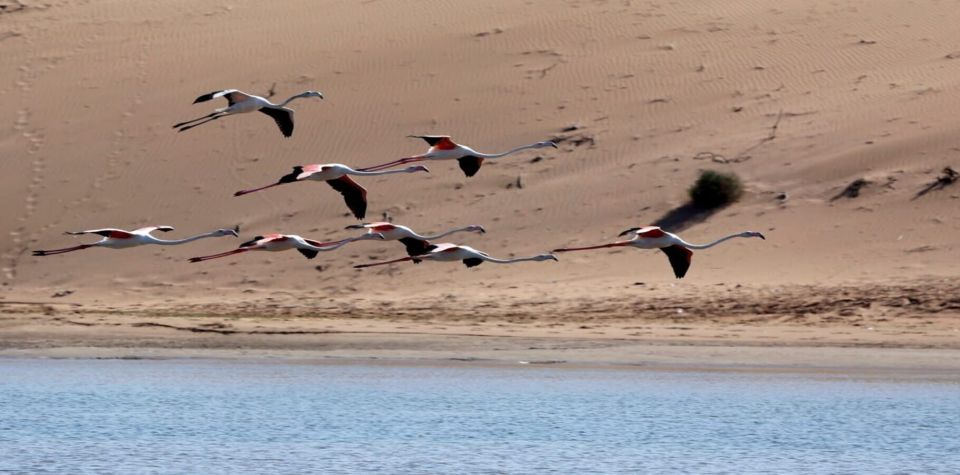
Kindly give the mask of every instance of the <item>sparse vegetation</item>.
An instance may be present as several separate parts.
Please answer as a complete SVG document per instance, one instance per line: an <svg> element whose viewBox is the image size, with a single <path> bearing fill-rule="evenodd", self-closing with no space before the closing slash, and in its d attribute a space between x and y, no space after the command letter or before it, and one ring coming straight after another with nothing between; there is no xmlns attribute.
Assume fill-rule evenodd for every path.
<svg viewBox="0 0 960 475"><path fill-rule="evenodd" d="M743 195L743 186L739 177L731 172L720 172L713 170L704 170L700 175L695 183L688 191L693 205L703 209L713 209L728 205L738 200Z"/></svg>

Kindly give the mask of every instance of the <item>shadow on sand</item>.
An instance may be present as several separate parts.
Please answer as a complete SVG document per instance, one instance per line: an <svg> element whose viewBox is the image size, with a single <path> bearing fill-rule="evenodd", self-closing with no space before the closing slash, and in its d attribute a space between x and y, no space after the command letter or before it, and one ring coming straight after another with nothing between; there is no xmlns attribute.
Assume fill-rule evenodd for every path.
<svg viewBox="0 0 960 475"><path fill-rule="evenodd" d="M669 232L681 232L695 225L705 221L722 208L705 209L696 206L690 203L687 203L670 211L658 219L653 224L660 227Z"/></svg>

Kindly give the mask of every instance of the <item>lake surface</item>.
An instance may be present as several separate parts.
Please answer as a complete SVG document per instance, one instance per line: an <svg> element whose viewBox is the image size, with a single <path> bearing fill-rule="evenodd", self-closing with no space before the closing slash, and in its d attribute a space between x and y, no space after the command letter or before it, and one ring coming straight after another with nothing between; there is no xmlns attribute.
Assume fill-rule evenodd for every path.
<svg viewBox="0 0 960 475"><path fill-rule="evenodd" d="M882 380L830 375L582 369L548 367L416 366L361 364L314 364L204 360L52 360L0 359L0 472L119 473L593 473L960 473L960 384L940 382Z"/></svg>

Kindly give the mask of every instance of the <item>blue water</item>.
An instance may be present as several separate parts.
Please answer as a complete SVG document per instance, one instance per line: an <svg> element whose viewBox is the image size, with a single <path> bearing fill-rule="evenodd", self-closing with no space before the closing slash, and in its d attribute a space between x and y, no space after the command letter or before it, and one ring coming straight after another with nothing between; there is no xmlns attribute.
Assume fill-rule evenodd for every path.
<svg viewBox="0 0 960 475"><path fill-rule="evenodd" d="M462 366L446 367L351 364L302 364L192 360L30 360L0 359L0 472L115 473L570 473L960 473L960 386L954 383L865 379L837 376L599 370Z"/></svg>

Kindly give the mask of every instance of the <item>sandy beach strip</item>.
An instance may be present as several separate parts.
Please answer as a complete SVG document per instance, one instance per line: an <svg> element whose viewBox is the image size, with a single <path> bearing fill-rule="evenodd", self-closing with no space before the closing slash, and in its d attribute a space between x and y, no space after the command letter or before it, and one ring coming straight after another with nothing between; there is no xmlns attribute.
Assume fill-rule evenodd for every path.
<svg viewBox="0 0 960 475"><path fill-rule="evenodd" d="M929 328L921 335L887 329L860 329L856 332L840 326L819 325L813 328L786 324L708 323L680 324L638 320L616 323L588 324L538 322L522 324L487 319L486 323L358 318L270 318L207 316L168 316L98 313L64 315L31 313L5 314L0 319L0 357L79 358L214 358L321 362L368 361L416 364L479 364L587 366L666 370L718 370L916 375L920 377L955 378L960 372L960 347L950 328Z"/></svg>

